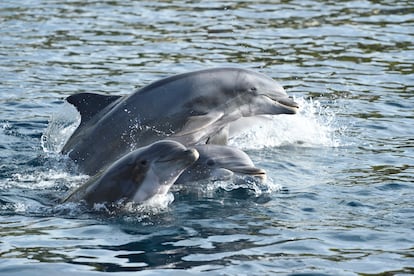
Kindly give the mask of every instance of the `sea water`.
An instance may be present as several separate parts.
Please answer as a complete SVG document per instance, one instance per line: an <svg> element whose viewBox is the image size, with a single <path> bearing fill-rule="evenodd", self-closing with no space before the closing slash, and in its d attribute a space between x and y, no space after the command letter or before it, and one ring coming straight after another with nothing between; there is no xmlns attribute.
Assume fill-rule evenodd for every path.
<svg viewBox="0 0 414 276"><path fill-rule="evenodd" d="M136 274L155 275L163 273L185 275L413 275L414 224L413 183L414 146L413 7L411 1L385 1L197 1L1 1L0 9L0 275L89 274ZM216 66L237 66L255 70L276 79L300 105L299 114L262 118L251 128L232 137L230 144L246 151L257 166L266 170L268 177L264 183L198 183L191 187L176 187L167 195L142 205L126 204L119 213L102 207L92 210L78 204L60 204L61 199L88 179L67 156L58 153L79 122L79 113L63 99L75 93L88 92L110 95L126 95L151 82L173 74Z"/></svg>

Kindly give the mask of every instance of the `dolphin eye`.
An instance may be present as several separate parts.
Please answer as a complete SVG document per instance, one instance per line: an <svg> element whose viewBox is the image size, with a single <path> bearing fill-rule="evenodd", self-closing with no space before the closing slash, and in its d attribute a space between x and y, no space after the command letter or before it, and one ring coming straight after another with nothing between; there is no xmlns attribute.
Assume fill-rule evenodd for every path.
<svg viewBox="0 0 414 276"><path fill-rule="evenodd" d="M148 161L144 159L145 160L142 160L139 162L141 166L145 166L143 167L147 166L148 162Z"/></svg>
<svg viewBox="0 0 414 276"><path fill-rule="evenodd" d="M214 166L215 165L215 161L212 159L208 159L206 162L207 165L210 166Z"/></svg>
<svg viewBox="0 0 414 276"><path fill-rule="evenodd" d="M250 89L250 93L251 92L255 93L257 90L257 88L255 87L251 87Z"/></svg>

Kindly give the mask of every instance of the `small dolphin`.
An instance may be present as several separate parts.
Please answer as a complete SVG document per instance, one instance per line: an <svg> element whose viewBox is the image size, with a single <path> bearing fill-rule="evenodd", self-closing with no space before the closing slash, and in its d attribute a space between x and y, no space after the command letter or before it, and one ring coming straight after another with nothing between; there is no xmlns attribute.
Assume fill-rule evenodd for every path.
<svg viewBox="0 0 414 276"><path fill-rule="evenodd" d="M155 82L128 96L110 96L88 93L77 94L68 97L67 101L75 106L81 115L81 123L69 139L63 148L61 153L66 154L77 163L81 172L92 175L129 152L159 140L166 139L178 141L187 147L205 143L220 144L225 144L227 140L229 124L241 118L265 114L295 114L299 105L289 98L282 86L272 79L264 75L248 70L237 68L215 68L176 75Z"/></svg>
<svg viewBox="0 0 414 276"><path fill-rule="evenodd" d="M253 177L258 180L263 180L266 176L266 172L262 169L255 167L249 156L241 150L230 146L206 144L207 145L198 145L194 148L199 152L200 158L183 172L176 181L177 184L187 184L185 183L206 180L210 180L214 181L221 180L229 180L236 176L244 177L245 176Z"/></svg>
<svg viewBox="0 0 414 276"><path fill-rule="evenodd" d="M74 202L85 201L90 207L97 203L114 203L120 200L132 201L137 203L141 203L157 194L166 194L171 186L182 172L196 161L199 156L198 152L194 149L188 149L181 144L175 141L163 140L138 149L129 153L95 176L68 196L63 202Z"/></svg>

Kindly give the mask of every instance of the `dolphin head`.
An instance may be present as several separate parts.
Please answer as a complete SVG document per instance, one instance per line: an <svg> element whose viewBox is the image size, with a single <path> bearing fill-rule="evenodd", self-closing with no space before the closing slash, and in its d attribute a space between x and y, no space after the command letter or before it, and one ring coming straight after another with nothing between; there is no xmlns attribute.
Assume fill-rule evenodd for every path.
<svg viewBox="0 0 414 276"><path fill-rule="evenodd" d="M295 114L299 108L298 104L289 97L282 86L277 82L271 78L263 74L253 71L241 68L224 67L222 68L213 68L177 75L161 82L159 86L169 80L171 84L178 80L181 80L180 85L173 86L176 91L179 86L181 92L187 89L185 93L188 100L183 102L183 106L192 115L206 114L213 109L217 109L229 115L232 119L240 116L246 117L260 115Z"/></svg>
<svg viewBox="0 0 414 276"><path fill-rule="evenodd" d="M162 141L156 142L146 147L139 153L134 156L133 167L132 166L131 176L135 183L137 190L129 196L132 200L139 203L148 199L156 194L166 194L171 186L185 169L196 161L199 156L198 152L194 149L188 149L180 143L174 141L164 140Z"/></svg>
<svg viewBox="0 0 414 276"><path fill-rule="evenodd" d="M295 114L300 106L289 97L282 86L271 78L259 73L248 70L241 70L237 77L237 81L235 82L236 88L243 100L241 107L242 116L245 117L259 115Z"/></svg>
<svg viewBox="0 0 414 276"><path fill-rule="evenodd" d="M199 155L195 149L188 149L178 142L166 140L162 140L128 153L106 169L101 173L82 186L64 201L72 201L85 200L88 204L101 203L114 203L122 199L135 202L140 203L148 199L157 194L165 194L181 173L198 159Z"/></svg>
<svg viewBox="0 0 414 276"><path fill-rule="evenodd" d="M255 167L248 155L244 152L236 148L228 146L208 144L194 146L199 153L200 157L196 162L185 170L180 176L177 181L177 183L181 184L203 180L230 180L234 176L251 176L261 180L265 179L266 175L265 170Z"/></svg>

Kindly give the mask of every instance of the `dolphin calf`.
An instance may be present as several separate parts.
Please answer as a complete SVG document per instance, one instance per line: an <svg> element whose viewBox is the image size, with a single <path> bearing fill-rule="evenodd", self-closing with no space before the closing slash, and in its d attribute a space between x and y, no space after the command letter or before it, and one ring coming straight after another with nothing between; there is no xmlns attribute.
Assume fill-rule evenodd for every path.
<svg viewBox="0 0 414 276"><path fill-rule="evenodd" d="M225 144L228 136L229 124L241 118L265 114L295 114L299 105L289 98L282 86L272 79L262 74L249 70L237 68L214 68L181 74L165 78L148 85L128 96L110 96L88 93L76 94L68 97L67 101L75 106L81 115L81 122L63 148L61 153L66 154L77 163L80 171L87 174L92 175L129 152L159 140L168 139L177 141L186 146L208 143L217 144Z"/></svg>
<svg viewBox="0 0 414 276"><path fill-rule="evenodd" d="M171 186L182 172L196 161L199 156L198 152L194 149L188 149L178 142L166 140L162 140L128 153L106 169L96 175L69 195L63 202L76 202L85 201L90 207L97 203L115 203L120 200L132 201L137 203L141 203L157 194L166 194Z"/></svg>
<svg viewBox="0 0 414 276"><path fill-rule="evenodd" d="M199 159L182 173L176 181L177 184L184 184L197 181L206 180L218 181L219 180L229 180L236 176L249 176L259 180L265 179L266 173L263 169L257 168L247 154L241 150L237 148L229 146L208 144L194 146L199 154Z"/></svg>

